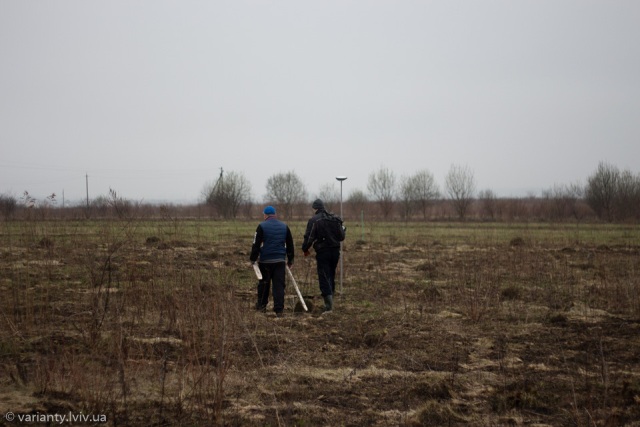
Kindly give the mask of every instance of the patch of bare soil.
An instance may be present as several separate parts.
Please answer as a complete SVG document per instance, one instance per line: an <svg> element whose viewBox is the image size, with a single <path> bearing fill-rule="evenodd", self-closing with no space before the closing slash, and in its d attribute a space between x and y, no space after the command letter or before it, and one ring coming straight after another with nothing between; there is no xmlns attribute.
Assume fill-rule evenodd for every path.
<svg viewBox="0 0 640 427"><path fill-rule="evenodd" d="M51 238L46 245L0 247L1 340L0 345L0 412L20 414L73 413L107 414L108 425L341 425L345 426L498 425L638 426L640 418L640 300L639 252L636 247L570 248L530 245L520 238L502 246L378 243L346 243L344 282L331 313L322 314L313 259L299 259L293 271L312 311L300 313L292 284L288 283L285 317L254 311L255 281L248 267L246 244L167 242L146 236L117 245L76 242L64 245Z"/></svg>

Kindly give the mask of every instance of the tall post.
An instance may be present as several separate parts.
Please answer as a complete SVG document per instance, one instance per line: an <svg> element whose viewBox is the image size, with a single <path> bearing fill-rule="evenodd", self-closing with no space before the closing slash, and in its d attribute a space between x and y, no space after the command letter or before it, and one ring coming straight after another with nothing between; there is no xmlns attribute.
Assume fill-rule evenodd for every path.
<svg viewBox="0 0 640 427"><path fill-rule="evenodd" d="M86 174L86 199L87 211L89 208L89 198L88 181L88 174Z"/></svg>
<svg viewBox="0 0 640 427"><path fill-rule="evenodd" d="M344 220L343 215L343 181L348 178L345 176L337 176L336 178L340 183L340 215ZM342 296L343 290L343 242L340 242L340 292Z"/></svg>

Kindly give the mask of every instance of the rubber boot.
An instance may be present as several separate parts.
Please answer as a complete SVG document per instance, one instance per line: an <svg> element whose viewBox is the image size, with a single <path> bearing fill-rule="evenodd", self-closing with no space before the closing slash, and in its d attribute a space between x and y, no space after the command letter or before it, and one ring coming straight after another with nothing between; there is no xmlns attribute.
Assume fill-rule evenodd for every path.
<svg viewBox="0 0 640 427"><path fill-rule="evenodd" d="M266 285L265 284L262 280L259 280L257 286L257 301L255 306L256 310L257 310L263 313L266 313L267 305L262 303L263 297L263 293L264 295Z"/></svg>
<svg viewBox="0 0 640 427"><path fill-rule="evenodd" d="M326 312L331 312L333 308L333 296L331 295L326 295L328 296L323 296L325 306L323 311Z"/></svg>

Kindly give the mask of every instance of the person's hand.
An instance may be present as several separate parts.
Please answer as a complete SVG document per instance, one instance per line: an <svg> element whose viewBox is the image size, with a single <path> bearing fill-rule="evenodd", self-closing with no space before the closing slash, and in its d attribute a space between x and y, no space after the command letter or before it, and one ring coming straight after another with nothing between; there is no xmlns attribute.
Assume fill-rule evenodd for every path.
<svg viewBox="0 0 640 427"><path fill-rule="evenodd" d="M306 257L310 255L310 251L306 250L307 251L303 251L305 252L303 253L305 257Z"/></svg>
<svg viewBox="0 0 640 427"><path fill-rule="evenodd" d="M290 269L293 268L293 263L289 262L288 261L287 265Z"/></svg>

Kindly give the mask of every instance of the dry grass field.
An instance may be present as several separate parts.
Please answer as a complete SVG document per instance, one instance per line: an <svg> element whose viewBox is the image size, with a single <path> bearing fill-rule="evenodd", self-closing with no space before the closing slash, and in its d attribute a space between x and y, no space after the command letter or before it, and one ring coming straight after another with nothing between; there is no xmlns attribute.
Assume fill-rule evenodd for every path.
<svg viewBox="0 0 640 427"><path fill-rule="evenodd" d="M9 221L0 226L0 424L17 425L5 416L63 414L105 415L107 425L368 426L472 425L477 426L640 426L640 228L636 226L580 224L379 223L350 225L344 253L344 282L333 313L321 314L314 259L304 259L298 249L293 272L309 305L316 306L308 313L300 312L292 285L287 284L287 308L283 318L254 311L256 281L247 259L256 223L174 219L162 221ZM301 243L304 223L291 224L297 246Z"/></svg>

